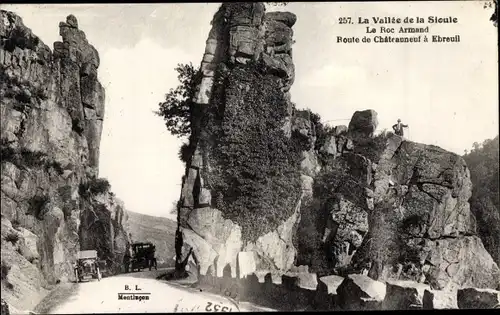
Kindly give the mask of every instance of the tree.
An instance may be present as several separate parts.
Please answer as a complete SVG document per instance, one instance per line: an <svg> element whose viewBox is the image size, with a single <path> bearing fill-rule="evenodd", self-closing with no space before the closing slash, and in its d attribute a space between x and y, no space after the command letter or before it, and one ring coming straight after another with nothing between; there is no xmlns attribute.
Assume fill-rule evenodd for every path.
<svg viewBox="0 0 500 315"><path fill-rule="evenodd" d="M191 132L191 121L194 103L193 100L197 90L197 86L201 79L201 72L190 63L188 64L179 64L175 69L178 73L178 79L180 83L175 89L171 88L169 92L165 96L165 101L159 104L159 110L154 113L163 118L166 126L168 130L171 134L180 138L187 137Z"/></svg>
<svg viewBox="0 0 500 315"><path fill-rule="evenodd" d="M500 262L500 232L500 201L499 192L500 188L499 179L499 140L498 136L491 140L486 140L481 144L475 142L471 151L467 154L463 156L470 171L471 179L473 185L472 196L470 200L471 211L473 212L477 220L478 232L486 248L496 262Z"/></svg>

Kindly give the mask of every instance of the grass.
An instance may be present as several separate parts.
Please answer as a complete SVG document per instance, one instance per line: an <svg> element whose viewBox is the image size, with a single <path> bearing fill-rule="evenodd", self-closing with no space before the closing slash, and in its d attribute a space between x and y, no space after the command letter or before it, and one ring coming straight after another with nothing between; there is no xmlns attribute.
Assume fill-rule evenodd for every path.
<svg viewBox="0 0 500 315"><path fill-rule="evenodd" d="M34 151L24 148L16 149L11 146L15 141L9 141L5 138L1 138L0 147L1 163L10 162L19 167L20 168L37 168L44 167L47 172L51 169L54 169L59 175L63 174L64 170L61 164L54 160L49 159L48 155L40 151Z"/></svg>

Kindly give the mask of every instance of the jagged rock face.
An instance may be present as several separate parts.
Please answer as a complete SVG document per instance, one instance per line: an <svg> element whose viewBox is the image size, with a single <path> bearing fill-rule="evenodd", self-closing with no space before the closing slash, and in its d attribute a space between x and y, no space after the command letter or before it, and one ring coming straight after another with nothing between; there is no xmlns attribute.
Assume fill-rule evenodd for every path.
<svg viewBox="0 0 500 315"><path fill-rule="evenodd" d="M236 275L237 251L255 252L257 269L288 271L294 262L293 257L299 255L296 263L324 269L325 273L357 271L376 279L413 280L429 284L432 289L462 286L496 287L498 280L498 268L475 235L475 221L468 204L471 193L471 184L467 167L460 157L437 147L409 142L397 136L373 136L378 124L377 112L370 110L355 112L349 126L338 126L323 134L317 134L316 125L307 111L294 111L290 101L289 89L294 79L294 69L291 57L292 29L296 17L288 13L265 13L262 3L223 4L214 17L201 67L203 75L195 101L201 114L193 119L194 125L191 143L194 152L187 165L179 207L179 235L177 243L177 262L184 261L191 248L202 275L208 273L220 275L225 272ZM259 235L256 240L244 240L245 228L235 221L251 221L256 225L265 225L267 220L238 210L239 217L227 218L228 214L218 208L220 196L214 174L225 172L212 148L217 141L205 136L215 131L207 127L208 113L216 108L224 132L236 126L245 131L259 125L252 118L255 112L266 112L265 108L251 107L261 101L261 95L252 95L252 102L248 96L256 89L266 94L262 87L257 85L243 65L255 65L262 67L262 80L270 84L277 82L274 94L286 100L286 114L280 127L286 137L300 140L302 150L299 168L302 193L286 217L275 229ZM226 149L245 141L251 134L240 133L229 138ZM230 162L237 165L241 156L257 154L249 148L229 157ZM229 203L254 202L241 193ZM232 177L226 174L222 181ZM289 198L294 192L282 196ZM304 260L304 251L309 257Z"/></svg>
<svg viewBox="0 0 500 315"><path fill-rule="evenodd" d="M83 202L81 210L81 221L79 233L80 237L80 250L94 249L98 251L99 258L106 261L106 274L113 274L123 272L123 259L125 254L129 249L130 240L129 235L124 227L126 225L127 217L123 202L117 198L110 192L90 196L90 201L86 200Z"/></svg>
<svg viewBox="0 0 500 315"><path fill-rule="evenodd" d="M467 167L463 159L459 156L437 147L404 141L398 136L389 137L387 148L378 164L374 177L373 185L375 206L369 217L370 230L365 243L369 250L360 249L360 258L365 253L376 261L380 259L388 264L398 263L402 265L404 276L410 279L429 283L433 288L440 289L467 286L496 288L499 280L499 270L476 235L475 220L470 210L468 201L471 195L471 184ZM384 269L381 265L372 268L375 274ZM391 277L390 273L385 275L381 273L379 277Z"/></svg>
<svg viewBox="0 0 500 315"><path fill-rule="evenodd" d="M351 137L355 139L360 137L364 137L364 138L373 136L374 133L377 127L378 123L377 113L373 110L367 110L363 111L356 111L353 116L349 124L348 131Z"/></svg>
<svg viewBox="0 0 500 315"><path fill-rule="evenodd" d="M214 186L215 174L221 170L220 162L212 150L214 141L207 141L206 136L213 132L202 124L208 119L206 112L218 107L223 109L224 114L219 120L228 137L233 136L225 131L236 123L240 124L242 129L251 129L254 122L242 118L251 105L250 94L258 88L252 80L252 75L245 75L250 68L259 70L264 79L277 88L270 93L263 92L262 101L267 102L274 98L284 101L284 107L273 111L284 110L285 114L279 122L280 128L275 130L268 126L270 132L280 133L290 138L292 126L303 128L292 121L292 106L288 92L294 80L294 67L291 55L291 49L293 32L291 28L297 19L294 14L281 12L265 13L264 3L224 3L214 16L201 66L202 78L194 101L200 109L201 114L194 118L194 126L190 144L194 146L193 155L187 167L183 182L178 219L180 231L177 238L177 261L184 261L191 248L202 275L209 273L220 275L226 270L236 277L237 254L241 251L254 252L257 257L257 269L268 268L280 270L287 270L294 264L295 252L291 237L295 226L300 217L300 184L296 191L282 192L289 203L287 215L274 229L258 235L253 240L245 239L245 229L234 220L230 220L224 212L217 208L215 202L221 198ZM246 221L255 220L255 225L260 218L253 218L249 214ZM304 179L304 190L307 190L307 179ZM243 205L241 210L243 218L245 210ZM227 80L224 84L218 83Z"/></svg>
<svg viewBox="0 0 500 315"><path fill-rule="evenodd" d="M33 272L40 281L22 279L13 284L14 288L23 286L24 280L36 287L34 291L47 284L72 279L74 258L79 248L79 232L82 197L79 192L79 186L97 175L99 148L104 110L104 90L97 79L97 69L99 65L99 56L94 47L88 43L83 32L78 29L76 17L69 15L66 22L59 23L62 42L54 42L54 52L24 25L20 17L11 12L2 10L0 14L0 35L2 42L0 49L0 98L2 163L1 168L1 207L2 219L11 223L24 243L16 253L10 253L9 247L3 247L4 240L2 236L2 259L6 264L28 266Z"/></svg>
<svg viewBox="0 0 500 315"><path fill-rule="evenodd" d="M468 169L463 159L457 155L434 146L409 142L398 136L372 136L377 124L377 114L371 110L355 112L346 136L344 127L338 136L335 128L326 142L344 143L336 153L319 150L318 155L323 171L310 178L314 183L312 199L301 212L304 217L306 212L311 214L317 222L300 221L298 238L305 239L299 248L299 263L311 263L315 266L314 270L328 273L355 270L376 279L411 280L428 284L434 289L445 289L452 290L463 286L496 288L499 282L499 269L485 249L481 241L476 235L476 224L468 203L472 188ZM304 252L320 253L314 257ZM312 241L305 238L314 235Z"/></svg>

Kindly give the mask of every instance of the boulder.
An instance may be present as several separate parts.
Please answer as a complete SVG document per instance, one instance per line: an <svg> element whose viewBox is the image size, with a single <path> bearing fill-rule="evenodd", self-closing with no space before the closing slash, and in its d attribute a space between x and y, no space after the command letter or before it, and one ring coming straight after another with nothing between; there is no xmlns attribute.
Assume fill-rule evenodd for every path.
<svg viewBox="0 0 500 315"><path fill-rule="evenodd" d="M496 288L500 280L500 270L484 247L481 240L476 236L467 236L459 238L450 238L437 241L426 242L425 248L426 260L429 264L429 269L425 271L426 277L433 288L440 289L454 289L465 286L476 286L480 288Z"/></svg>
<svg viewBox="0 0 500 315"><path fill-rule="evenodd" d="M292 77L293 78L295 70L292 58L286 54L277 55L272 57L266 53L261 56L265 66L279 77L290 81Z"/></svg>
<svg viewBox="0 0 500 315"><path fill-rule="evenodd" d="M417 308L421 308L423 305L423 298L425 290L429 290L431 288L427 285L410 281L388 281L386 284L386 295L382 306L384 310L404 310Z"/></svg>
<svg viewBox="0 0 500 315"><path fill-rule="evenodd" d="M301 265L297 266L292 266L290 270L290 272L295 273L309 273L309 266L307 265Z"/></svg>
<svg viewBox="0 0 500 315"><path fill-rule="evenodd" d="M311 122L310 116L309 112L305 111L296 111L292 119L292 132L299 136L304 143L307 143L308 148L312 149L314 145L316 139L316 135L315 131L314 126Z"/></svg>
<svg viewBox="0 0 500 315"><path fill-rule="evenodd" d="M325 142L323 146L320 148L320 152L335 156L337 153L337 146L335 140L335 136L331 135L333 136L328 137Z"/></svg>
<svg viewBox="0 0 500 315"><path fill-rule="evenodd" d="M37 248L38 236L26 229L19 227L18 230L20 234L20 246L19 248L22 255L30 262L40 257L39 253Z"/></svg>
<svg viewBox="0 0 500 315"><path fill-rule="evenodd" d="M431 290L427 289L424 291L423 302L423 309L458 309L457 296L457 291L451 291Z"/></svg>
<svg viewBox="0 0 500 315"><path fill-rule="evenodd" d="M367 138L372 137L378 125L378 121L377 114L374 110L365 110L361 111L356 111L353 115L349 124L348 130L348 134L354 139L361 138Z"/></svg>
<svg viewBox="0 0 500 315"><path fill-rule="evenodd" d="M386 287L385 283L371 279L368 276L356 274L351 274L346 277L337 289L339 303L342 308L348 310L369 310L380 309L382 303L386 294Z"/></svg>
<svg viewBox="0 0 500 315"><path fill-rule="evenodd" d="M347 126L343 125L339 125L335 127L335 136L338 137L342 135L346 134L348 129Z"/></svg>
<svg viewBox="0 0 500 315"><path fill-rule="evenodd" d="M192 230L187 229L183 229L182 234L183 240L185 244L191 247L198 263L199 271L200 275L206 275L209 268L213 264L217 254L213 249L211 245L201 237L193 232Z"/></svg>
<svg viewBox="0 0 500 315"><path fill-rule="evenodd" d="M269 12L265 14L265 19L277 21L285 24L286 26L291 27L296 23L297 18L295 14L288 12Z"/></svg>
<svg viewBox="0 0 500 315"><path fill-rule="evenodd" d="M310 290L315 290L317 287L318 283L317 278L317 274L315 273L309 273L302 272L298 273L298 287Z"/></svg>
<svg viewBox="0 0 500 315"><path fill-rule="evenodd" d="M251 3L240 3L237 2L225 4L226 7L231 14L228 21L230 26L242 25L245 26L257 26L261 23L265 13L265 8L264 4L259 2Z"/></svg>
<svg viewBox="0 0 500 315"><path fill-rule="evenodd" d="M238 277L241 278L245 278L249 275L254 273L256 270L256 264L254 255L256 255L252 252L239 252L238 255L238 261L239 273Z"/></svg>
<svg viewBox="0 0 500 315"><path fill-rule="evenodd" d="M500 291L489 289L467 288L459 289L457 293L458 307L461 309L487 309L498 308L500 301Z"/></svg>
<svg viewBox="0 0 500 315"><path fill-rule="evenodd" d="M332 275L328 276L320 277L318 281L317 291L323 293L330 295L337 295L337 289L343 281L344 279L343 277L334 275Z"/></svg>
<svg viewBox="0 0 500 315"><path fill-rule="evenodd" d="M338 303L337 287L343 282L344 278L339 276L333 275L329 276L325 276L318 279L318 285L316 290L316 294L314 302L315 306L317 310L330 310L334 308Z"/></svg>
<svg viewBox="0 0 500 315"><path fill-rule="evenodd" d="M302 160L300 166L301 170L301 174L309 176L313 178L318 174L321 169L321 167L317 158L316 154L312 151L303 151L302 154L303 159Z"/></svg>

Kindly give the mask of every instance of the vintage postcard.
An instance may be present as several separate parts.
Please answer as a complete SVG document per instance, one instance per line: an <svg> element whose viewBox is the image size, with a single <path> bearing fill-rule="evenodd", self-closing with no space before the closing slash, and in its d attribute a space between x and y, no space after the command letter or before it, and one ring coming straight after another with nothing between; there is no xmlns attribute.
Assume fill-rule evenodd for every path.
<svg viewBox="0 0 500 315"><path fill-rule="evenodd" d="M60 314L384 310L477 309L500 308L500 265L498 7L496 1L253 2L191 3L0 4L1 224L1 314Z"/></svg>

